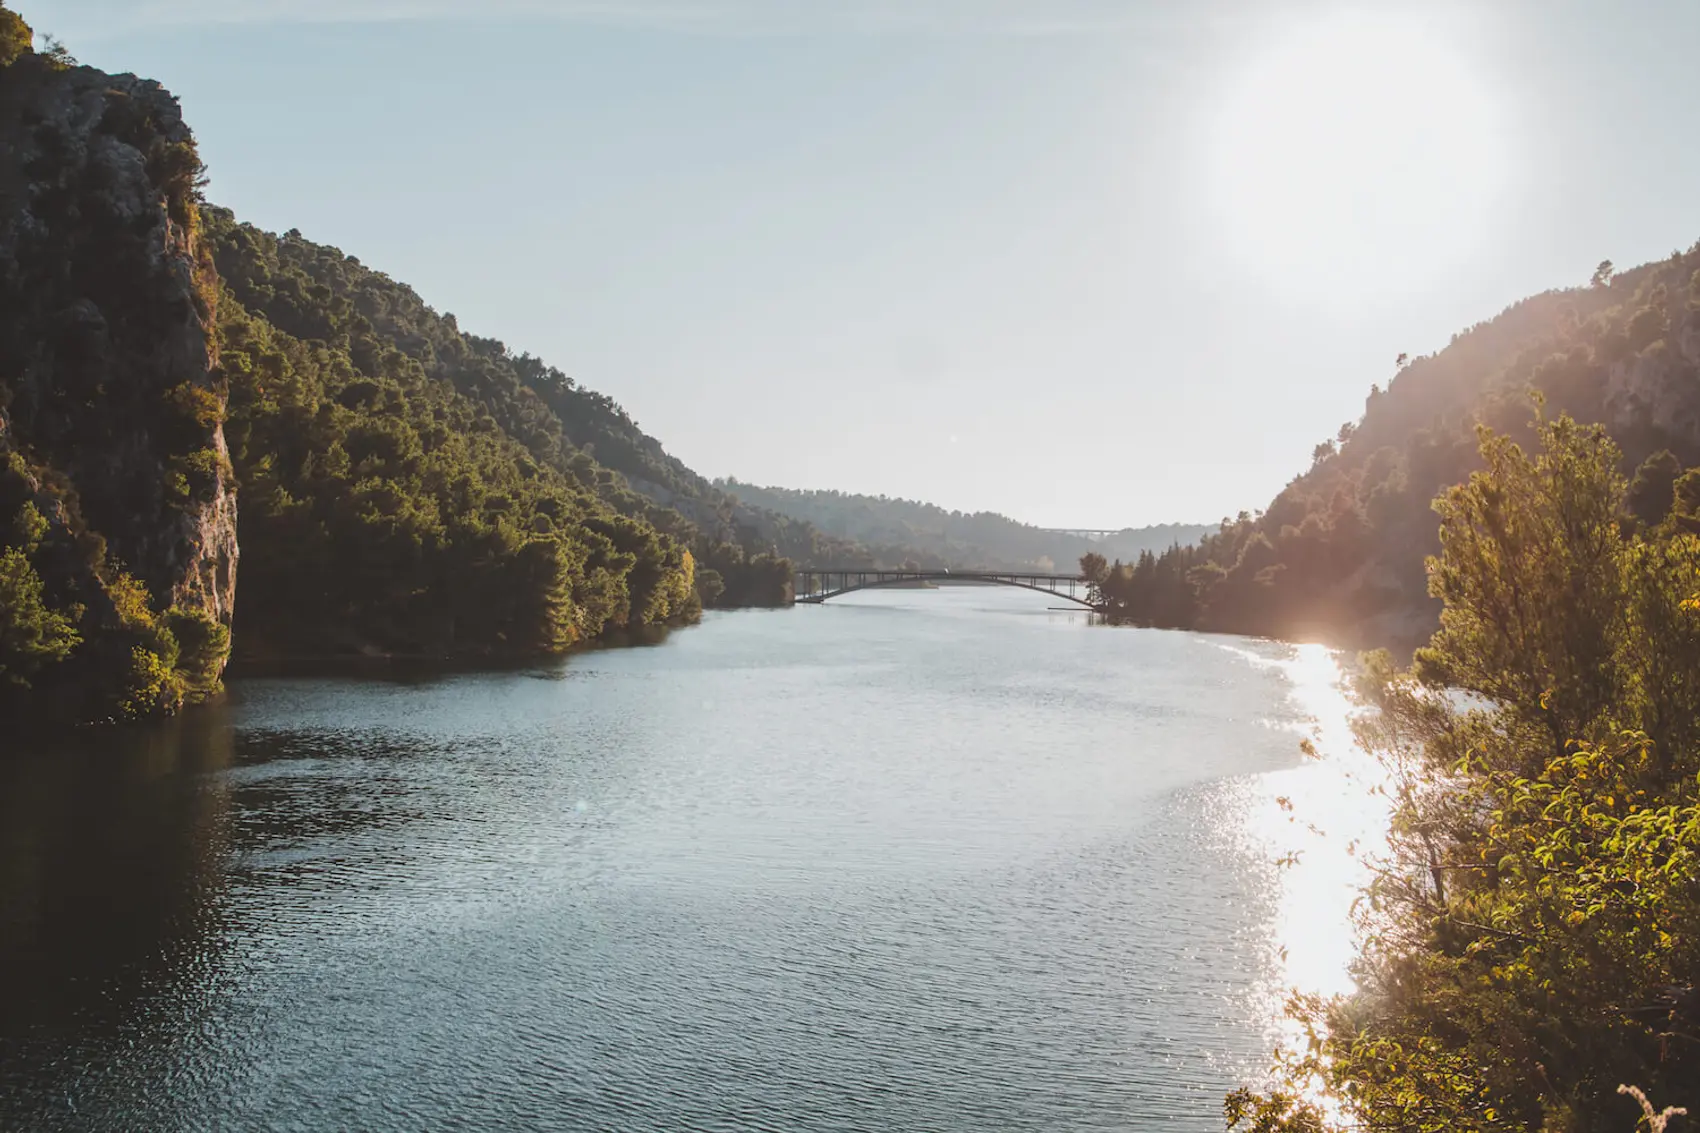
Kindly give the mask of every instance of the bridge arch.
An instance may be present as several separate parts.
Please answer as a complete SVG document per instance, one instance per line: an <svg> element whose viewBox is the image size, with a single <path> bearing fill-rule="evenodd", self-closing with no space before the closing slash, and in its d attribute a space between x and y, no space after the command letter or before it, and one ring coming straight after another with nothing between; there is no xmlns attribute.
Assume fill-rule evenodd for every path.
<svg viewBox="0 0 1700 1133"><path fill-rule="evenodd" d="M919 582L968 582L1025 589L1063 599L1090 611L1098 612L1101 608L1090 600L1090 585L1082 576L1020 572L928 571L834 569L805 569L796 571L795 600L800 604L823 604L831 599L862 590L896 587Z"/></svg>

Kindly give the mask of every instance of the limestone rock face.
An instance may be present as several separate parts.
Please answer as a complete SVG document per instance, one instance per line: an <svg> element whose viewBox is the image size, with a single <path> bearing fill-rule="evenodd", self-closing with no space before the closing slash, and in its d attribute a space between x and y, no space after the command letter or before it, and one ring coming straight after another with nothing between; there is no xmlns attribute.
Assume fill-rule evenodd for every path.
<svg viewBox="0 0 1700 1133"><path fill-rule="evenodd" d="M1621 430L1648 426L1675 440L1700 445L1700 314L1684 309L1677 312L1666 338L1643 351L1614 364L1608 373L1605 402L1613 428Z"/></svg>
<svg viewBox="0 0 1700 1133"><path fill-rule="evenodd" d="M196 620L212 635L215 658L200 657L201 685L222 670L234 604L238 554L235 489L222 427L227 387L218 370L213 325L217 278L196 236L199 159L175 99L156 83L27 55L0 69L0 477L0 526L30 500L50 525L36 559L50 601L77 618L82 643L57 680L97 685L117 672L137 644L154 649L170 667L172 646L117 639L140 633L147 615ZM125 575L144 586L150 612L123 601ZM109 636L116 654L101 661ZM52 686L51 672L30 683Z"/></svg>

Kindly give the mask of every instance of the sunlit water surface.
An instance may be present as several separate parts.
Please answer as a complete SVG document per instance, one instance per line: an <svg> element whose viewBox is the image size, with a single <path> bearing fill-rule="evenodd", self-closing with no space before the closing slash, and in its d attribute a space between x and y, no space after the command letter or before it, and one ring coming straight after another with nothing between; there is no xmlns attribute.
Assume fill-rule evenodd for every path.
<svg viewBox="0 0 1700 1133"><path fill-rule="evenodd" d="M391 682L311 679L237 682L231 704L144 734L87 736L0 757L0 1129L89 1130L1218 1130L1221 1094L1265 1068L1285 988L1342 990L1352 946L1346 913L1361 872L1344 845L1377 829L1358 781L1336 658L1319 648L1092 626L1021 591L952 588L856 595L819 609L721 615L654 648L592 654L534 671Z"/></svg>

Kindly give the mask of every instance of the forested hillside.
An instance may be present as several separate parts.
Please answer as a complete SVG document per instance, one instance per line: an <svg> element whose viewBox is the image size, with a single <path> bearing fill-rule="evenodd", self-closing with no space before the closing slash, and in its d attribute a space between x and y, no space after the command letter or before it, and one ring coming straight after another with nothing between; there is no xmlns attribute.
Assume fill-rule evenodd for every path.
<svg viewBox="0 0 1700 1133"><path fill-rule="evenodd" d="M1196 545L1116 563L1089 561L1104 600L1120 620L1141 624L1373 644L1415 644L1434 628L1440 604L1429 595L1424 559L1440 549L1433 497L1480 467L1475 431L1483 423L1527 442L1539 398L1550 417L1565 412L1581 422L1604 424L1620 446L1625 472L1637 482L1634 507L1644 521L1657 521L1669 507L1670 485L1681 470L1700 459L1700 251L1694 249L1622 274L1603 263L1589 285L1533 297L1464 332L1434 356L1400 360L1388 387L1372 386L1362 416L1316 447L1312 466L1293 480L1264 511L1242 514Z"/></svg>
<svg viewBox="0 0 1700 1133"><path fill-rule="evenodd" d="M224 290L220 322L224 368L231 381L229 437L243 496L242 534L249 557L237 627L238 652L340 647L467 653L551 650L607 632L690 617L699 604L780 604L787 600L792 577L786 554L812 555L820 536L805 525L734 505L642 433L618 406L530 356L513 354L501 343L468 335L409 289L336 249L312 243L296 233L275 238L208 207L205 228Z"/></svg>
<svg viewBox="0 0 1700 1133"><path fill-rule="evenodd" d="M1209 526L1176 524L1124 530L1098 541L1034 527L991 512L965 513L915 501L831 491L809 491L760 486L726 478L715 485L746 503L810 524L826 534L865 546L878 558L893 565L907 559L924 568L978 568L1071 572L1082 556L1093 551L1132 558L1144 551L1160 552L1178 544L1191 544L1212 530Z"/></svg>
<svg viewBox="0 0 1700 1133"><path fill-rule="evenodd" d="M623 514L597 491L611 475L588 461L571 470L558 421L534 393L492 371L458 335L434 343L420 335L357 268L338 273L335 289L301 271L302 257L342 260L299 240L282 242L236 225L227 213L208 209L205 234L224 282L218 317L222 369L231 386L226 432L242 496L239 535L246 556L235 632L239 651L307 653L382 650L440 655L549 653L609 631L686 619L698 608L689 528L679 517L633 505Z"/></svg>

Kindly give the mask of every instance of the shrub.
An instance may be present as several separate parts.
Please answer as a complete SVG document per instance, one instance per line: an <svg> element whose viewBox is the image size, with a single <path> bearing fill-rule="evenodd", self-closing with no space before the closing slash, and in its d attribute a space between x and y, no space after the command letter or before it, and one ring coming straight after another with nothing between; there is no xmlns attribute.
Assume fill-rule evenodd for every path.
<svg viewBox="0 0 1700 1133"><path fill-rule="evenodd" d="M12 548L0 553L0 683L29 687L31 680L42 668L65 660L82 640L68 618L47 606L43 596L43 584L23 550Z"/></svg>
<svg viewBox="0 0 1700 1133"><path fill-rule="evenodd" d="M166 616L167 626L178 644L177 672L187 692L203 695L217 691L222 671L230 649L229 629L202 611L174 607Z"/></svg>
<svg viewBox="0 0 1700 1133"><path fill-rule="evenodd" d="M0 3L0 66L7 66L32 50L33 30L19 15L7 9Z"/></svg>

